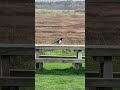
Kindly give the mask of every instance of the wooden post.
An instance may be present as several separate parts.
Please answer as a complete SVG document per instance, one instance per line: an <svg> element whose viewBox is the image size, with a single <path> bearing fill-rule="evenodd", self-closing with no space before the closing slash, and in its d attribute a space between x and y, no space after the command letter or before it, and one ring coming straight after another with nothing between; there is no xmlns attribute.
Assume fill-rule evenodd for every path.
<svg viewBox="0 0 120 90"><path fill-rule="evenodd" d="M73 67L75 70L79 70L82 66L82 63L73 63ZM82 60L82 52L83 51L79 50L77 52L77 58L78 60Z"/></svg>
<svg viewBox="0 0 120 90"><path fill-rule="evenodd" d="M1 77L9 76L10 74L9 70L9 66L10 62L9 64L10 60L10 56L8 55L2 55L1 58ZM1 89L4 90L8 90L11 89L7 86L2 86Z"/></svg>
<svg viewBox="0 0 120 90"><path fill-rule="evenodd" d="M101 57L97 57L97 61L98 60L100 64L99 71L99 77L103 77L103 73L104 61L104 57L102 55Z"/></svg>
<svg viewBox="0 0 120 90"><path fill-rule="evenodd" d="M36 68L38 68L40 70L44 69L43 68L43 63L36 63ZM36 56L34 57L39 58L39 50L37 49L35 53Z"/></svg>
<svg viewBox="0 0 120 90"><path fill-rule="evenodd" d="M10 57L10 64L13 65L15 61L16 57L17 56L13 55L11 56Z"/></svg>
<svg viewBox="0 0 120 90"><path fill-rule="evenodd" d="M0 55L0 77L2 77L2 60Z"/></svg>
<svg viewBox="0 0 120 90"><path fill-rule="evenodd" d="M1 56L2 62L2 76L9 76L10 75L9 70L9 66L10 56L4 55L6 56L2 55L4 56Z"/></svg>
<svg viewBox="0 0 120 90"><path fill-rule="evenodd" d="M109 56L106 56L102 57L98 57L100 63L100 67L99 74L100 72L99 77L104 78L113 78L112 67L112 56L107 57ZM96 90L112 90L112 87L97 87Z"/></svg>
<svg viewBox="0 0 120 90"><path fill-rule="evenodd" d="M106 57L108 56L104 57L104 66L103 77L106 78L113 78L113 74L112 61L112 56L110 56Z"/></svg>
<svg viewBox="0 0 120 90"><path fill-rule="evenodd" d="M112 56L106 56L104 57L104 61L103 74L103 78L113 78L113 73L112 60ZM106 87L108 88L104 88L104 90L112 90L112 87Z"/></svg>
<svg viewBox="0 0 120 90"><path fill-rule="evenodd" d="M75 70L79 70L80 68L80 64L78 63L73 63L73 67Z"/></svg>
<svg viewBox="0 0 120 90"><path fill-rule="evenodd" d="M13 55L11 56L10 57L10 64L13 65L15 61L16 57L17 56ZM13 86L8 88L10 88L10 90L19 90L19 87L17 86Z"/></svg>
<svg viewBox="0 0 120 90"><path fill-rule="evenodd" d="M77 56L78 60L82 60L82 50L78 50L77 52ZM82 67L82 63L81 62L80 67Z"/></svg>

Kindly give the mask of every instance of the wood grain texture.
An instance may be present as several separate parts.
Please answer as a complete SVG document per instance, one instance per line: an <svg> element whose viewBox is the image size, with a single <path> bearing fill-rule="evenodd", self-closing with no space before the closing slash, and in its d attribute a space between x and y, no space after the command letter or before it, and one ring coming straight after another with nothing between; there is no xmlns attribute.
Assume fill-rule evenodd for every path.
<svg viewBox="0 0 120 90"><path fill-rule="evenodd" d="M120 7L119 8L120 4L120 1L118 0L98 0L100 1L92 0L87 0L86 3L86 33L85 31L86 35L86 46L87 44L96 45L120 45L120 30L119 32L120 26L120 11L119 13Z"/></svg>

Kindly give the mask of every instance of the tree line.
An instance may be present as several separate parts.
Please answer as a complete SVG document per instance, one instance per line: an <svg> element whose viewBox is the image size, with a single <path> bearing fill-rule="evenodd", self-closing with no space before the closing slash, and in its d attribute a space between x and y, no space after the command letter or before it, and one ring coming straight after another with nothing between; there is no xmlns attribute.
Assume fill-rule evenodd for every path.
<svg viewBox="0 0 120 90"><path fill-rule="evenodd" d="M35 2L35 7L41 9L55 10L73 10L77 9L84 10L85 8L85 1L76 1L68 0L66 1L55 1L57 2L49 1L45 1Z"/></svg>

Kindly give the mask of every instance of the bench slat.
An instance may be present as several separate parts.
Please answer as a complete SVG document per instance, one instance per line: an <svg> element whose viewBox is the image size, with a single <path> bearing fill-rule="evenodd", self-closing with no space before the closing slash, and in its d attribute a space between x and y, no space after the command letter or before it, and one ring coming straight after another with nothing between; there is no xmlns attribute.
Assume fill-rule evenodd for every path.
<svg viewBox="0 0 120 90"><path fill-rule="evenodd" d="M120 87L120 78L88 78L84 79L86 80L86 86L89 87Z"/></svg>
<svg viewBox="0 0 120 90"><path fill-rule="evenodd" d="M70 62L83 63L86 61L82 59L83 60L79 60L75 58L74 59L72 58L73 59L69 58L36 58L36 62L38 63L39 62Z"/></svg>
<svg viewBox="0 0 120 90"><path fill-rule="evenodd" d="M45 55L40 55L39 58L78 58L75 56L57 56ZM83 59L85 59L85 56L82 56Z"/></svg>
<svg viewBox="0 0 120 90"><path fill-rule="evenodd" d="M0 86L34 86L35 79L33 78L35 77L0 77Z"/></svg>
<svg viewBox="0 0 120 90"><path fill-rule="evenodd" d="M86 71L85 74L86 77L99 77L99 72L95 71ZM113 72L113 77L116 78L120 78L120 72Z"/></svg>

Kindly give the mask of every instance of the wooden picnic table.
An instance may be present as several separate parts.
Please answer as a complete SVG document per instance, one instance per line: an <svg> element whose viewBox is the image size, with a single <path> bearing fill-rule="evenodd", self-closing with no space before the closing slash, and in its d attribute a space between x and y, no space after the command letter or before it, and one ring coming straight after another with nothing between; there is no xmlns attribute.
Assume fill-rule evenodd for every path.
<svg viewBox="0 0 120 90"><path fill-rule="evenodd" d="M85 50L85 45L66 45L52 44L53 45L49 44L51 45L47 44L36 44L35 47L35 54L36 64L36 68L39 68L41 71L43 68L43 63L46 62L65 62L63 63L68 62L72 62L73 66L74 69L77 70L83 65L81 64L85 62L85 60L83 60L82 55L82 50ZM58 56L46 56L48 55L44 56L41 56L39 51L41 51L42 50L72 50L76 51L77 55L75 57L71 57L67 56L69 57L65 56L66 57L61 56L57 57Z"/></svg>
<svg viewBox="0 0 120 90"><path fill-rule="evenodd" d="M3 86L7 87L7 85L11 85L12 89L14 85L15 87L14 88L19 88L17 87L16 86L34 86L34 76L32 77L11 77L10 74L10 60L13 60L15 56L20 55L20 56L23 55L34 55L34 45L32 44L0 44L0 89L1 90L1 89ZM14 89L16 90L18 89ZM4 81L6 82L3 82Z"/></svg>
<svg viewBox="0 0 120 90"><path fill-rule="evenodd" d="M91 56L94 58L92 59L100 63L99 77L102 79L102 78L107 79L105 78L113 79L113 69L112 65L113 67L112 62L112 57L115 56L120 56L120 46L108 45L90 45L86 46L86 56ZM89 86L91 85L92 86L90 83L90 82L87 82L87 79L88 81L91 79L88 80L87 78L86 81L86 85ZM101 90L104 90L104 89L104 87L97 87ZM112 88L111 88L106 88L105 90L109 90L107 89L112 90ZM95 89L91 88L93 90L97 90ZM110 87L111 86L107 86L105 87ZM105 82L103 80L103 82L101 84ZM87 85L88 84L90 85Z"/></svg>

